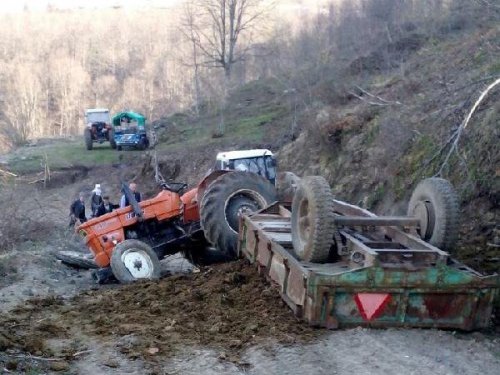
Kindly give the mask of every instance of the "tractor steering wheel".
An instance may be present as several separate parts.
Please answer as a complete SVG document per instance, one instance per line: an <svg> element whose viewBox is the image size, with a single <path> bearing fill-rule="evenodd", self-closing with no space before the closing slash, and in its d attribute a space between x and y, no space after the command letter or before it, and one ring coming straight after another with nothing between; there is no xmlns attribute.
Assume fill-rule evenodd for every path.
<svg viewBox="0 0 500 375"><path fill-rule="evenodd" d="M178 193L180 192L188 186L186 183L181 183L173 182L169 184L165 182L164 181L161 185L163 189L176 193ZM173 186L176 185L178 186Z"/></svg>

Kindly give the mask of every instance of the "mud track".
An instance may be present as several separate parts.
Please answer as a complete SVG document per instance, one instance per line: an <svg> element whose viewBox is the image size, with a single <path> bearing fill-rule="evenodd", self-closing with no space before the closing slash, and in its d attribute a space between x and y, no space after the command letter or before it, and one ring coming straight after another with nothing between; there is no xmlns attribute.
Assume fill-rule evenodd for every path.
<svg viewBox="0 0 500 375"><path fill-rule="evenodd" d="M55 352L48 342L51 339L66 339L84 335L105 340L117 340L129 337L117 347L121 353L132 359L140 358L147 362L154 362L159 358L172 356L179 353L179 349L190 346L211 348L226 353L224 358L238 364L242 350L254 344L263 343L272 338L272 342L289 343L309 341L325 331L315 330L297 321L276 292L260 278L255 270L243 261L203 269L200 273L170 277L157 282L147 282L105 290L86 291L66 302L60 298L31 299L25 306L16 308L9 314L0 318L0 350L13 349L45 356L69 356L68 352Z"/></svg>

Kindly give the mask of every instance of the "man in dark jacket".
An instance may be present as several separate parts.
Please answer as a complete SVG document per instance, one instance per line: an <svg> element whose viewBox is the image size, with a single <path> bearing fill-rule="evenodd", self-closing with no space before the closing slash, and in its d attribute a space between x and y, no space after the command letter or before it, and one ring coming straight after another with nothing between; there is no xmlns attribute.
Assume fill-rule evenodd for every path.
<svg viewBox="0 0 500 375"><path fill-rule="evenodd" d="M85 197L84 193L80 193L79 198L72 203L70 207L70 221L69 226L74 226L77 220L78 220L82 223L86 222L87 220L85 213L85 208L84 201Z"/></svg>
<svg viewBox="0 0 500 375"><path fill-rule="evenodd" d="M135 200L139 203L141 200L141 195L137 190L137 185L134 183L130 183L129 186L130 191L134 194ZM121 198L120 204L120 208L122 208L126 207L130 205L130 203L128 199L124 193Z"/></svg>
<svg viewBox="0 0 500 375"><path fill-rule="evenodd" d="M120 207L118 206L120 205L116 205L112 203L111 203L108 196L103 196L103 200L102 204L98 206L96 217L98 217L111 212L115 209Z"/></svg>

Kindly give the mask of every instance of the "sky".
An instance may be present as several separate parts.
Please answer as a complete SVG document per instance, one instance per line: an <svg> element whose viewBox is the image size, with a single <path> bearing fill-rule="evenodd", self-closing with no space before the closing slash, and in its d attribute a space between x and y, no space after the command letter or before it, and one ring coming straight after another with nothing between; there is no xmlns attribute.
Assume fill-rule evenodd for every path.
<svg viewBox="0 0 500 375"><path fill-rule="evenodd" d="M47 9L48 3L59 9L91 8L105 8L117 6L132 8L151 7L167 7L175 5L182 2L184 0L0 0L0 13L20 12L26 7L31 11L42 11ZM327 0L275 0L276 4L282 6L295 8L310 7L323 3Z"/></svg>
<svg viewBox="0 0 500 375"><path fill-rule="evenodd" d="M170 6L180 2L182 0L0 0L0 12L15 12L22 11L26 5L29 10L36 11L47 9L47 5L51 4L60 9L79 8L101 8L117 6L135 7L152 6Z"/></svg>

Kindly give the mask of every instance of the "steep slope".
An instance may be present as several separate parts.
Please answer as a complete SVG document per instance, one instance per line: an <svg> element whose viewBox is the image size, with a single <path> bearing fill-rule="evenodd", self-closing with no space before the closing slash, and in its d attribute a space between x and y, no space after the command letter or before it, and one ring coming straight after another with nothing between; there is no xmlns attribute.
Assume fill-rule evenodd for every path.
<svg viewBox="0 0 500 375"><path fill-rule="evenodd" d="M409 195L420 179L436 175L450 179L460 194L462 209L462 229L460 245L456 253L474 266L491 271L498 270L500 253L498 246L500 234L498 226L500 190L500 151L498 145L500 134L500 86L491 91L478 108L458 143L458 152L452 153L449 162L445 161L451 145L450 139L485 87L500 76L500 48L500 28L495 26L488 29L480 29L471 34L464 33L439 41L430 38L419 46L396 68L384 71L373 71L362 79L356 74L349 74L350 82L334 89L342 100L324 101L322 107L310 115L304 131L297 140L283 147L279 154L281 167L295 172L300 175L321 174L329 180L337 196L381 213L404 213ZM350 64L351 73L356 64Z"/></svg>
<svg viewBox="0 0 500 375"><path fill-rule="evenodd" d="M216 151L252 147L266 147L279 152L280 169L293 171L299 175L321 174L328 179L336 196L381 213L404 213L410 193L422 178L438 175L450 179L461 195L462 227L460 245L455 254L473 266L488 271L499 269L499 230L498 226L500 189L499 154L498 142L500 135L500 87L493 89L478 108L458 143L458 153L454 152L445 164L445 160L451 144L450 139L484 88L500 75L500 28L494 23L474 29L446 34L439 39L412 32L388 46L391 60L390 68L380 69L378 48L347 63L308 88L308 104L297 107L283 79L261 80L250 83L232 93L224 110L225 136L214 137L221 114L219 107L204 106L199 114L177 114L154 122L160 141L158 149L163 166L179 166L176 176L193 184L212 165Z"/></svg>

